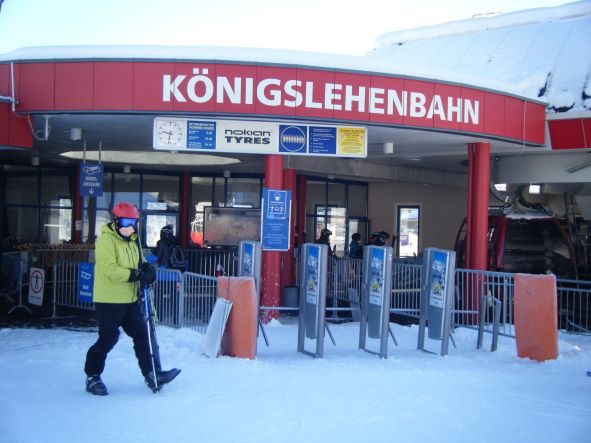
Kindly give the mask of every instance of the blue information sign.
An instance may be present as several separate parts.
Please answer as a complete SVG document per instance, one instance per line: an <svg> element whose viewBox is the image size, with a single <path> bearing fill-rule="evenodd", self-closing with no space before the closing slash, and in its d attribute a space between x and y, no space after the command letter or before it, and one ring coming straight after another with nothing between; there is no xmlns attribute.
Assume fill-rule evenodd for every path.
<svg viewBox="0 0 591 443"><path fill-rule="evenodd" d="M93 299L94 266L94 263L85 262L79 263L78 274L78 301L81 302L92 303Z"/></svg>
<svg viewBox="0 0 591 443"><path fill-rule="evenodd" d="M279 125L279 152L286 153L294 153L305 154L307 151L307 126L283 125Z"/></svg>
<svg viewBox="0 0 591 443"><path fill-rule="evenodd" d="M194 121L188 120L188 130L187 149L208 149L215 150L216 132L216 121Z"/></svg>
<svg viewBox="0 0 591 443"><path fill-rule="evenodd" d="M309 153L314 154L336 154L337 128L335 127L309 126Z"/></svg>
<svg viewBox="0 0 591 443"><path fill-rule="evenodd" d="M284 251L289 250L290 242L290 237L289 233L291 218L291 191L279 190L264 188L263 193L263 209L261 212L262 221L261 222L261 228L262 250L268 250Z"/></svg>
<svg viewBox="0 0 591 443"><path fill-rule="evenodd" d="M80 188L81 196L91 197L102 196L103 192L103 182L104 172L102 164L82 163L80 170Z"/></svg>

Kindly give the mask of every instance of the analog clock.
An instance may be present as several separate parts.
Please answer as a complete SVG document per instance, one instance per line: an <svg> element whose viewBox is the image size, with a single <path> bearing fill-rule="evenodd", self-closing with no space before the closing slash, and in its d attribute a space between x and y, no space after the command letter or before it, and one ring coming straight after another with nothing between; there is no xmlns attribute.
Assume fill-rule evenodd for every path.
<svg viewBox="0 0 591 443"><path fill-rule="evenodd" d="M173 120L162 120L157 123L156 131L158 145L165 147L184 147L184 140L185 132L181 123Z"/></svg>

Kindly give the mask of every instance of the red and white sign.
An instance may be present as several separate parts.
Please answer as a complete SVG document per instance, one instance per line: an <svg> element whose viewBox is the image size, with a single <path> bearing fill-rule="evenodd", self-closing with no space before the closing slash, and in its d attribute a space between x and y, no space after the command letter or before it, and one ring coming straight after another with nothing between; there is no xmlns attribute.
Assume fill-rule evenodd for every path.
<svg viewBox="0 0 591 443"><path fill-rule="evenodd" d="M35 305L42 306L43 300L44 289L45 279L45 274L44 269L38 268L30 268L29 279L29 289L28 302Z"/></svg>
<svg viewBox="0 0 591 443"><path fill-rule="evenodd" d="M171 114L248 115L310 119L426 129L504 139L532 145L544 145L545 107L542 103L465 85L445 83L428 79L411 79L393 75L268 65L221 63L154 61L149 62L113 61L52 61L14 63L16 95L18 99L17 112L68 112L85 111ZM8 96L9 81L7 64L0 64L0 95Z"/></svg>

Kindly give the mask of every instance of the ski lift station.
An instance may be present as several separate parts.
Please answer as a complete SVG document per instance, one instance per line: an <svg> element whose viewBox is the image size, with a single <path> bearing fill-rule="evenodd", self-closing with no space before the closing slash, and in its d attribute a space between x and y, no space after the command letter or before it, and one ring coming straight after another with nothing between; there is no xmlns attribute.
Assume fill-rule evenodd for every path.
<svg viewBox="0 0 591 443"><path fill-rule="evenodd" d="M116 203L129 200L139 208L142 218L141 241L146 248L155 246L161 226L171 224L184 250L235 247L242 240L261 241L261 199L268 190L290 191L285 201L269 201L269 218L288 218L287 242L281 247L263 247L261 305L278 306L283 287L294 285L294 248L314 241L325 227L331 231L330 243L337 257L346 256L352 233L360 233L364 245L375 231L390 232L395 259L419 257L427 247L454 249L460 227L466 219L462 254L467 269L489 269L489 211L524 219L552 217L566 236L568 258L577 256L582 274L588 257L591 211L591 1L583 1L559 6L470 19L380 35L373 49L362 57L259 49L198 47L99 46L27 47L0 56L0 228L3 248L63 248L92 244Z"/></svg>

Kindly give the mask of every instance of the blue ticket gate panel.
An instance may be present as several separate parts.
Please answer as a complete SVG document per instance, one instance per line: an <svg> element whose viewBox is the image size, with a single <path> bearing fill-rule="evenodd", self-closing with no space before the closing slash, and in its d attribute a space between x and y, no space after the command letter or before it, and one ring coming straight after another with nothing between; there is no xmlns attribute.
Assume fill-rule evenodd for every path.
<svg viewBox="0 0 591 443"><path fill-rule="evenodd" d="M319 244L307 244L302 245L300 256L300 303L298 333L298 351L319 358L323 358L327 280L328 246ZM305 346L306 338L316 341L316 348L314 352L306 351Z"/></svg>
<svg viewBox="0 0 591 443"><path fill-rule="evenodd" d="M419 325L418 349L425 350L425 330L428 322L428 339L441 340L441 355L447 355L451 329L451 320L455 286L454 282L455 264L455 251L427 248L424 252L422 273L423 277L421 297L421 309Z"/></svg>
<svg viewBox="0 0 591 443"><path fill-rule="evenodd" d="M389 320L391 299L392 257L393 251L391 247L365 246L364 249L361 310L359 348L369 352L378 354L382 358L387 358L387 350L389 327ZM366 348L367 337L380 340L380 349L378 353Z"/></svg>
<svg viewBox="0 0 591 443"><path fill-rule="evenodd" d="M257 293L260 297L261 264L262 250L260 242L248 241L240 241L239 247L238 276L252 276L255 280L255 284Z"/></svg>

